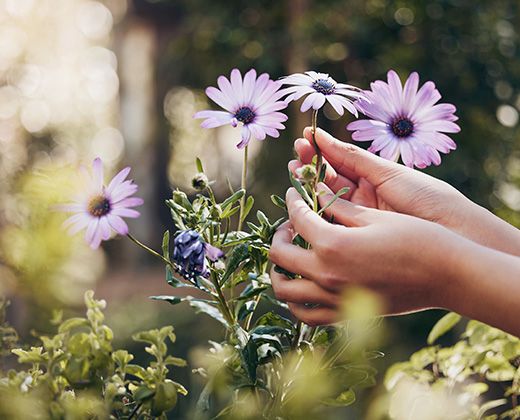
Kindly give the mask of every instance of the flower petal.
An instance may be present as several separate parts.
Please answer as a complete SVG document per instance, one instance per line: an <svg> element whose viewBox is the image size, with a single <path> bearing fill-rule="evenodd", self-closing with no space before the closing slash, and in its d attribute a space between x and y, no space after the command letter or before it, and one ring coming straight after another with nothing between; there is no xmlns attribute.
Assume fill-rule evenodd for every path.
<svg viewBox="0 0 520 420"><path fill-rule="evenodd" d="M100 190L103 186L104 177L103 164L100 158L99 157L94 159L92 167L93 171L92 173L93 175L93 183L95 188Z"/></svg>
<svg viewBox="0 0 520 420"><path fill-rule="evenodd" d="M125 180L129 173L131 169L130 167L125 167L127 168L122 169L111 181L105 191L109 194L113 191L116 186L120 184Z"/></svg>
<svg viewBox="0 0 520 420"><path fill-rule="evenodd" d="M128 226L124 220L119 216L112 214L108 214L110 215L107 215L108 222L112 228L113 229L119 234L122 235L127 235L129 230Z"/></svg>

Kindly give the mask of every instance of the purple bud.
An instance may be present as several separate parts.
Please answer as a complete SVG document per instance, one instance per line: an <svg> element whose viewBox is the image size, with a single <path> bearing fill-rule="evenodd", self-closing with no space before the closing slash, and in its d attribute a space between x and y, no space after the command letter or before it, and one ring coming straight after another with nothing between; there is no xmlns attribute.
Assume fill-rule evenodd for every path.
<svg viewBox="0 0 520 420"><path fill-rule="evenodd" d="M174 240L173 259L177 272L184 278L190 281L196 281L198 276L209 277L209 271L207 266L206 257L210 260L214 261L223 256L223 252L217 248L205 243L198 232L191 230L179 231Z"/></svg>

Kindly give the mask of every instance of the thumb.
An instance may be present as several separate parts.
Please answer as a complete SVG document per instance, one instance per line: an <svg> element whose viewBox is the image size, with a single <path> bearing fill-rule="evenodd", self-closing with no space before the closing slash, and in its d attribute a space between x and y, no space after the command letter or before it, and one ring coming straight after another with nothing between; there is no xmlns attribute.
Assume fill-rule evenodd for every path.
<svg viewBox="0 0 520 420"><path fill-rule="evenodd" d="M326 208L324 212L328 217L329 219L333 217L335 221L345 226L358 227L366 226L375 222L379 211L351 203L350 201L339 198L335 198L333 191L324 183L319 183L317 187L319 201L321 208ZM334 200L332 204L330 203Z"/></svg>
<svg viewBox="0 0 520 420"><path fill-rule="evenodd" d="M355 182L361 177L367 179L375 188L404 170L407 170L403 166L391 161L382 158L355 145L338 140L324 130L317 128L315 135L316 143L329 163L332 165L337 172ZM307 140L312 143L312 132L309 126L304 131L304 135Z"/></svg>

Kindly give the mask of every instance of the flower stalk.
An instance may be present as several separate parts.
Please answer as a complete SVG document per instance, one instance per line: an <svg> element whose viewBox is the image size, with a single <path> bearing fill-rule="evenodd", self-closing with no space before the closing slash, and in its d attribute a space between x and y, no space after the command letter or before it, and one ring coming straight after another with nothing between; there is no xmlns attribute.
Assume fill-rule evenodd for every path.
<svg viewBox="0 0 520 420"><path fill-rule="evenodd" d="M241 188L246 192L247 183L248 149L248 145L244 146L243 158L242 169L241 184ZM246 194L240 199L240 207L238 224L237 231L241 231L242 229L243 221L245 212L246 198Z"/></svg>

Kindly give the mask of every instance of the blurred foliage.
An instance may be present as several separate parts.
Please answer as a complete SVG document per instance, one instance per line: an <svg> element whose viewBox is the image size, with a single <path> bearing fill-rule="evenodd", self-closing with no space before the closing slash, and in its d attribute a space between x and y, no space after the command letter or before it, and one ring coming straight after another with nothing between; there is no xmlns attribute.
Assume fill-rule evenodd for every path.
<svg viewBox="0 0 520 420"><path fill-rule="evenodd" d="M448 419L520 419L520 339L476 321L469 321L460 340L452 346L432 345L436 340L454 327L461 319L459 315L448 312L433 328L428 339L430 346L423 348L412 355L408 361L395 364L386 373L385 384L391 395L389 415L394 418ZM424 405L418 406L417 401L424 401Z"/></svg>
<svg viewBox="0 0 520 420"><path fill-rule="evenodd" d="M146 343L146 351L155 359L144 366L131 363L134 356L125 350L116 350L112 348L113 332L104 323L104 313L106 302L94 299L92 291L85 293L86 318L71 318L61 322L60 314L56 314L54 321L59 331L53 336L40 336L41 346L24 349L20 348L11 351L18 356L18 364L32 366L27 370L11 370L0 377L0 417L8 419L60 419L151 418L167 418L165 413L175 408L178 393L186 395L187 391L182 385L169 379L169 366L187 366L184 360L170 355L166 340L174 343L176 339L172 326L137 333L133 337L134 341ZM13 333L6 324L1 325L3 350L12 345L6 338L5 331L13 337Z"/></svg>

